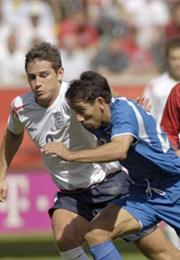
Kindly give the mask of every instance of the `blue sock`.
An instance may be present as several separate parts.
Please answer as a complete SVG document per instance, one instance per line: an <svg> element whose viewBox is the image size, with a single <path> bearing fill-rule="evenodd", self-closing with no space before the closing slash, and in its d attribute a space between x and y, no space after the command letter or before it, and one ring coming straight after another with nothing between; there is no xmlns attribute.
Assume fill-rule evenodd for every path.
<svg viewBox="0 0 180 260"><path fill-rule="evenodd" d="M111 241L106 241L106 242L92 246L90 247L90 251L93 257L93 259L98 260L122 260L122 258L120 254L114 245Z"/></svg>

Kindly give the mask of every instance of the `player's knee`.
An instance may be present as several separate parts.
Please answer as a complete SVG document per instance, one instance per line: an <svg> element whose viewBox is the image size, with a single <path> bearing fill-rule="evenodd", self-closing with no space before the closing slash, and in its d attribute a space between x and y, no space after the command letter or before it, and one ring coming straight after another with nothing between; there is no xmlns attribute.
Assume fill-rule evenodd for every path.
<svg viewBox="0 0 180 260"><path fill-rule="evenodd" d="M55 240L59 250L61 251L65 251L81 245L82 241L83 240L79 238L75 236L74 236L71 234L60 233L55 235Z"/></svg>
<svg viewBox="0 0 180 260"><path fill-rule="evenodd" d="M110 240L110 233L103 230L97 229L93 229L95 230L92 230L86 233L88 234L85 235L85 239L89 245L92 245L101 243L105 241Z"/></svg>

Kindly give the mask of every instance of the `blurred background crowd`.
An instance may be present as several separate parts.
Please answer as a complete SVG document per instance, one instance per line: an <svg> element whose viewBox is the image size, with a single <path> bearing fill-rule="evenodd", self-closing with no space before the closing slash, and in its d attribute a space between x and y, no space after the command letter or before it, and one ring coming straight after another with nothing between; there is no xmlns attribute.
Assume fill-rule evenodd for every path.
<svg viewBox="0 0 180 260"><path fill-rule="evenodd" d="M68 81L73 79L78 76L83 71L89 69L94 69L104 74L112 84L122 84L146 83L150 79L161 72L165 69L164 54L163 46L170 39L174 37L180 36L180 1L174 0L0 0L0 88L18 86L18 87L27 85L24 68L24 56L26 51L34 44L40 41L48 41L58 46L62 56L63 65L65 69L64 80Z"/></svg>

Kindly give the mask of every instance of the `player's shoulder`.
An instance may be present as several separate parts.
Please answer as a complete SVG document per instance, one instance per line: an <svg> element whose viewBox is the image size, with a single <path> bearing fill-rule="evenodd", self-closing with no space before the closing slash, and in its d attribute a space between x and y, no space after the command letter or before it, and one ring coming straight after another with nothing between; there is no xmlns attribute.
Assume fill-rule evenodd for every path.
<svg viewBox="0 0 180 260"><path fill-rule="evenodd" d="M180 95L180 82L176 84L171 91L171 93L176 93Z"/></svg>
<svg viewBox="0 0 180 260"><path fill-rule="evenodd" d="M167 100L169 102L175 102L179 103L180 97L180 83L177 83L172 89Z"/></svg>
<svg viewBox="0 0 180 260"><path fill-rule="evenodd" d="M69 82L64 81L61 83L61 87L60 90L61 96L65 96L66 93L70 85Z"/></svg>
<svg viewBox="0 0 180 260"><path fill-rule="evenodd" d="M12 103L14 107L23 107L27 105L27 104L31 104L34 103L34 96L32 92L27 92L27 93L17 96L12 100Z"/></svg>
<svg viewBox="0 0 180 260"><path fill-rule="evenodd" d="M127 103L128 104L130 102L134 102L134 100L123 96L116 96L112 98L112 103Z"/></svg>
<svg viewBox="0 0 180 260"><path fill-rule="evenodd" d="M166 85L166 87L170 86L170 87L176 84L176 81L170 77L170 75L166 72L165 72L161 74L155 78L154 78L149 82L148 86L155 91L159 89L157 88L165 88Z"/></svg>
<svg viewBox="0 0 180 260"><path fill-rule="evenodd" d="M137 104L136 103L134 100L130 99L129 99L126 97L120 96L116 96L118 97L113 97L112 100L112 107L116 108L121 107L121 108L123 107L132 106L133 104Z"/></svg>

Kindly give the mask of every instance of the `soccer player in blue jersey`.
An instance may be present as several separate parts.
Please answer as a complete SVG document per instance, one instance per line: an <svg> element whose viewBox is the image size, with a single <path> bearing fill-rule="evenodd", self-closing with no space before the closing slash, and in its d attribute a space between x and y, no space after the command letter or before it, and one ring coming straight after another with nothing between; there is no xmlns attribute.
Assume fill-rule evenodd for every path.
<svg viewBox="0 0 180 260"><path fill-rule="evenodd" d="M101 145L97 148L78 151L76 150L69 150L61 143L49 143L43 149L44 154L53 153L68 161L91 162L102 162L120 160L122 164L128 168L132 182L129 194L115 201L107 207L91 222L89 231L86 235L86 239L90 245L90 249L95 259L117 259L117 251L110 239L110 238L138 232L151 228L163 220L173 227L179 234L180 230L180 160L176 155L166 135L151 115L135 102L124 97L118 97L112 98L110 88L106 79L98 73L89 71L82 74L79 80L74 80L66 94L67 99L70 105L76 112L78 121L82 123L85 127L95 134ZM175 259L180 259L180 254L178 250Z"/></svg>

